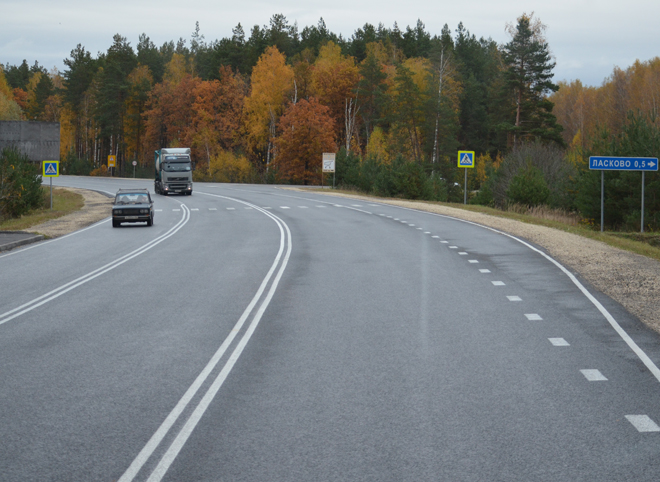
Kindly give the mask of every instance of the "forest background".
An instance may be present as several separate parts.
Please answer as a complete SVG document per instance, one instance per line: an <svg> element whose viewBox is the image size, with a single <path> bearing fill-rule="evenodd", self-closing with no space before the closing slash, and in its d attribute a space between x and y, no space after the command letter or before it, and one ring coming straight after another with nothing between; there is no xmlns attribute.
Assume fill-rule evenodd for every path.
<svg viewBox="0 0 660 482"><path fill-rule="evenodd" d="M137 161L137 175L149 178L153 169L153 151L162 147L192 147L195 179L222 182L321 184L321 153L337 152L337 184L376 195L456 202L463 201L463 170L456 167L457 150L476 150L476 169L468 169L469 202L499 207L540 206L576 213L584 224L593 225L600 215L600 173L588 170L588 155L657 157L660 146L660 58L636 62L624 71L617 67L599 87L585 86L579 81L553 83L554 60L544 36L545 26L535 16L524 14L506 27L512 40L504 45L472 35L461 23L453 33L446 24L438 35L427 32L422 21L404 30L366 24L347 39L329 32L321 18L318 25L299 28L281 15L273 15L268 26L254 26L248 37L240 24L233 29L233 37L207 42L197 27L189 40L170 41L158 47L143 33L135 49L118 33L107 51L94 57L80 43L64 61L66 71L48 70L38 64L0 65L0 120L34 120L60 122L62 173L107 175L107 155L116 155L119 175L133 175L132 161ZM641 174L620 171L606 173L606 225L609 229L640 230ZM660 180L657 173L646 173L645 231L660 229Z"/></svg>

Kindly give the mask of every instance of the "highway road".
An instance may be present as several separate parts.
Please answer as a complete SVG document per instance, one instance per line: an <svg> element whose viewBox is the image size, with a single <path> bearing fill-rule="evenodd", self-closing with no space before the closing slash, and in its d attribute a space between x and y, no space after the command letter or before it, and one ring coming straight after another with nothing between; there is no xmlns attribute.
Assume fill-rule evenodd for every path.
<svg viewBox="0 0 660 482"><path fill-rule="evenodd" d="M193 196L155 196L155 225L112 228L108 219L68 236L0 253L0 481L526 481L658 481L660 472L660 337L532 244L500 232L457 219L371 202L265 186L196 183ZM65 177L55 178L53 184L109 192L135 186L154 188L152 181Z"/></svg>

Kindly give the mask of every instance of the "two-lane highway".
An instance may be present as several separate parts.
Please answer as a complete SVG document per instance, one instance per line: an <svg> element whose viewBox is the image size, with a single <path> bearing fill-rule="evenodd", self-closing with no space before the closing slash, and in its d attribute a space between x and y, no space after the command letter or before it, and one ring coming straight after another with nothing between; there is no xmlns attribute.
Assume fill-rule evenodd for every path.
<svg viewBox="0 0 660 482"><path fill-rule="evenodd" d="M0 471L2 480L132 481L447 480L653 481L660 472L660 384L656 366L660 361L660 338L604 296L590 289L537 248L503 233L455 219L380 204L271 187L196 183L193 196L156 196L155 226L113 229L107 221L65 238L12 251L0 257ZM135 185L153 188L147 181L62 177L54 183L109 192Z"/></svg>

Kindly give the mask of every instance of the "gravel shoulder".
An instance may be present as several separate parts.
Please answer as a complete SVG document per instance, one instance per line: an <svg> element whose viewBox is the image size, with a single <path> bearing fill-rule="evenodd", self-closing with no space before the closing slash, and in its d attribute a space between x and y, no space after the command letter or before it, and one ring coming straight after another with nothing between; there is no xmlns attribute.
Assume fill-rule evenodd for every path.
<svg viewBox="0 0 660 482"><path fill-rule="evenodd" d="M543 248L547 253L571 271L579 275L597 289L619 303L629 312L640 319L643 323L660 333L660 299L657 295L660 289L660 262L649 258L609 246L605 243L547 227L530 224L481 213L476 213L451 207L412 201L378 199L356 195L347 195L332 192L332 195L373 201L445 215L470 221L502 231L523 239Z"/></svg>
<svg viewBox="0 0 660 482"><path fill-rule="evenodd" d="M84 199L84 206L81 210L41 224L34 226L24 231L43 235L53 238L65 235L88 226L111 216L111 208L113 199L94 191L76 188L63 188L82 195Z"/></svg>

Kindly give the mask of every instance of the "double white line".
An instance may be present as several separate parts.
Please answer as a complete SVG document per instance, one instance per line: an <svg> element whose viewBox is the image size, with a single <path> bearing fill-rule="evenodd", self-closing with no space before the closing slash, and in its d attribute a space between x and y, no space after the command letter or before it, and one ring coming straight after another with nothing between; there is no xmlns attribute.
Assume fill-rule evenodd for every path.
<svg viewBox="0 0 660 482"><path fill-rule="evenodd" d="M254 316L222 368L195 407L191 408L192 412L149 476L148 482L160 482L181 450L234 366L258 325L274 294L289 260L292 248L291 232L285 222L268 211L251 203L223 196L198 192L198 193L229 200L243 204L263 213L276 222L280 231L280 245L278 253L271 267L252 300L225 340L196 379L121 477L118 482L132 482L145 463L149 460L205 382L209 379L214 370L244 326L249 317Z"/></svg>
<svg viewBox="0 0 660 482"><path fill-rule="evenodd" d="M190 217L190 212L188 208L182 204L183 215L180 221L168 231L137 249L97 269L61 286L10 311L0 314L0 325L12 320L41 306L86 283L112 270L126 262L144 253L175 234L187 223Z"/></svg>

